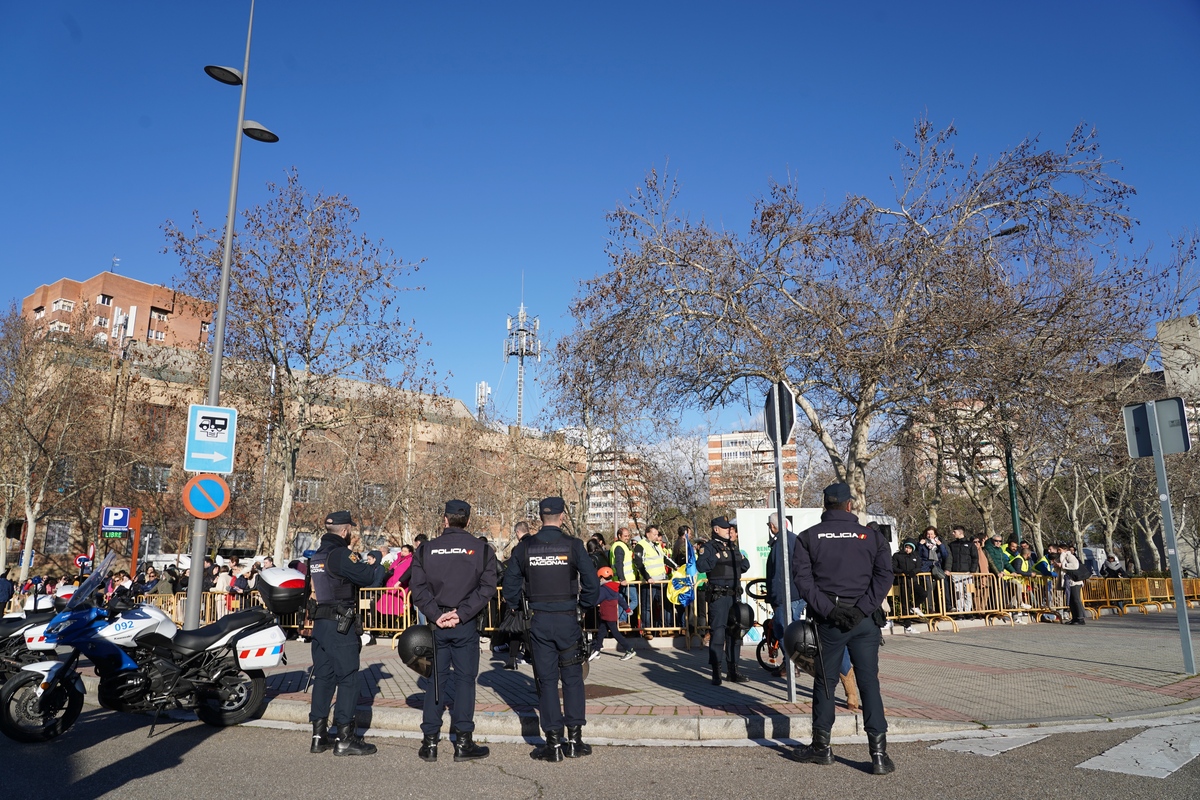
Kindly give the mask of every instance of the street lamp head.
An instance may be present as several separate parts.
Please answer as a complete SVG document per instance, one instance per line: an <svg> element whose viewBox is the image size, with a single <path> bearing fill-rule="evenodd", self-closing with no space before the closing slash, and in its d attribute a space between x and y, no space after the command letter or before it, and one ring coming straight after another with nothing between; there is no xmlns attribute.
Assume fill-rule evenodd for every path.
<svg viewBox="0 0 1200 800"><path fill-rule="evenodd" d="M257 141L269 143L274 143L279 141L279 137L271 131L260 124L252 120L245 120L242 129L245 135Z"/></svg>
<svg viewBox="0 0 1200 800"><path fill-rule="evenodd" d="M204 67L204 71L212 78L224 84L229 85L238 86L242 84L243 80L241 72L235 68L216 65L209 65Z"/></svg>

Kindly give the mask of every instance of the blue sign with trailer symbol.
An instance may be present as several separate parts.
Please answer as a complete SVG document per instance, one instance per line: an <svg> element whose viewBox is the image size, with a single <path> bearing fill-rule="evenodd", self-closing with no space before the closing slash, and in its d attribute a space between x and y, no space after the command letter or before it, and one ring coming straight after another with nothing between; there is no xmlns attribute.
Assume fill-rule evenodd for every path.
<svg viewBox="0 0 1200 800"><path fill-rule="evenodd" d="M184 470L188 472L226 474L233 473L234 453L237 424L237 412L233 408L192 404L189 408L188 428L184 462Z"/></svg>

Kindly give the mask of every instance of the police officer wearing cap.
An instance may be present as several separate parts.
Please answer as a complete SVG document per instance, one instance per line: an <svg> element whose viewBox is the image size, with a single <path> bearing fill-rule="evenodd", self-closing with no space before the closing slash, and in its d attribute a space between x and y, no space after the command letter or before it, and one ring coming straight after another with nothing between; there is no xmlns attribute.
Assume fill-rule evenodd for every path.
<svg viewBox="0 0 1200 800"><path fill-rule="evenodd" d="M578 616L580 610L596 606L599 593L599 580L582 541L564 533L560 528L566 505L561 497L548 497L539 504L542 526L537 533L520 541L513 550L503 581L503 597L510 607L518 607L523 595L532 613L530 635L539 700L539 716L547 743L530 754L535 759L553 762L589 755L592 748L582 741L581 727L586 724L583 664L587 657ZM563 700L560 708L558 691L561 676Z"/></svg>
<svg viewBox="0 0 1200 800"><path fill-rule="evenodd" d="M837 685L843 652L848 649L859 689L873 772L879 776L896 770L886 751L887 728L878 675L881 634L876 617L893 581L890 544L882 534L858 522L849 485L835 482L824 490L824 510L820 523L800 533L793 548L791 566L794 580L815 619L822 657L817 660L813 692L812 745L800 749L798 761L826 765L834 763L829 739L836 714L832 687Z"/></svg>
<svg viewBox="0 0 1200 800"><path fill-rule="evenodd" d="M472 508L463 500L449 500L445 506L443 532L417 550L412 561L410 584L413 602L430 621L434 641L436 674L427 689L421 726L423 740L418 755L423 761L435 761L452 666L455 678L450 731L455 735L454 762L486 758L490 750L473 742L475 698L480 652L476 620L497 592L497 563L494 548L465 530Z"/></svg>
<svg viewBox="0 0 1200 800"><path fill-rule="evenodd" d="M722 516L711 520L713 535L709 542L700 545L696 563L697 570L707 574L706 596L710 629L709 655L713 685L722 685L722 669L727 666L728 679L736 684L750 680L738 671L737 661L740 655L741 637L739 630L728 631L730 610L741 594L740 575L749 570L749 562L731 538L731 522Z"/></svg>
<svg viewBox="0 0 1200 800"><path fill-rule="evenodd" d="M377 748L356 735L355 711L360 692L359 661L361 627L357 612L357 588L371 586L375 571L349 549L354 522L349 511L336 511L326 517L325 525L326 532L309 562L308 576L316 602L311 650L313 663L310 720L313 726L311 753L323 753L332 747L336 756L375 754ZM336 689L337 698L334 713L334 735L329 736L327 719Z"/></svg>

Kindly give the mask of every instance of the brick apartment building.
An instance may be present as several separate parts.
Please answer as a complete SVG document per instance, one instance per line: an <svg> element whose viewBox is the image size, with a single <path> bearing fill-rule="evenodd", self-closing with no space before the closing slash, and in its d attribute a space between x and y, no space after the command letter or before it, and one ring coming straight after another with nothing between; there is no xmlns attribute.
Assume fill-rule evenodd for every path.
<svg viewBox="0 0 1200 800"><path fill-rule="evenodd" d="M209 336L214 307L165 286L151 284L111 272L104 272L81 282L65 278L39 287L22 301L22 313L28 320L44 322L50 331L67 331L76 320L98 342L105 342L115 349L130 340L193 350L199 349Z"/></svg>
<svg viewBox="0 0 1200 800"><path fill-rule="evenodd" d="M774 505L775 478L773 445L763 431L739 431L708 436L708 472L711 504L716 507L733 508L764 508ZM798 484L795 442L791 440L782 447L782 462L784 473L785 495L790 498L794 497Z"/></svg>

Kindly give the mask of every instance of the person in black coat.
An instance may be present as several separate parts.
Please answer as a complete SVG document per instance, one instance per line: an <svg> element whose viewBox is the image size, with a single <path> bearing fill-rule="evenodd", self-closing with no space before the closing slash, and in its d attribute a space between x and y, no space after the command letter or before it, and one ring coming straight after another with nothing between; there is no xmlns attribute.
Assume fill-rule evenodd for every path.
<svg viewBox="0 0 1200 800"><path fill-rule="evenodd" d="M503 578L502 595L511 608L519 606L523 596L533 614L529 632L538 691L540 723L547 743L530 754L534 759L552 762L589 755L592 748L582 741L582 726L586 724L585 709L586 701L582 666L588 655L584 647L579 612L596 606L599 593L599 579L582 541L563 532L560 527L566 509L562 497L548 497L539 504L542 527L537 533L520 541L513 551ZM560 679L562 687L562 704L559 700Z"/></svg>
<svg viewBox="0 0 1200 800"><path fill-rule="evenodd" d="M920 568L920 560L916 553L916 543L910 539L905 539L899 551L892 555L892 566L896 591L894 599L900 617L912 614L923 616L920 606L926 599L925 588L917 578ZM911 620L906 619L902 621L904 632L910 634L917 632L912 629Z"/></svg>
<svg viewBox="0 0 1200 800"><path fill-rule="evenodd" d="M887 724L879 684L880 610L894 581L889 541L877 531L861 524L853 511L854 500L849 485L837 482L824 490L824 510L820 523L800 533L793 552L792 575L815 618L815 626L821 647L813 690L812 743L797 754L797 761L828 766L834 762L830 741L835 715L835 699L831 688L837 682L844 649L848 649L858 685L873 774L888 774L896 769L886 750Z"/></svg>

